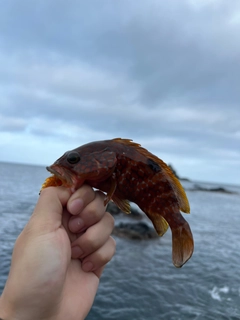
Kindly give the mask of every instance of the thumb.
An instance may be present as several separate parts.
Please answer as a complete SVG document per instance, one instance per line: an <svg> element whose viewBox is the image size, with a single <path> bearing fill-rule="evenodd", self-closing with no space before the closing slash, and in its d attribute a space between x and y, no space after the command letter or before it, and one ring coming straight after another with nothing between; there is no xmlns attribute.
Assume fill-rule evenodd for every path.
<svg viewBox="0 0 240 320"><path fill-rule="evenodd" d="M69 189L62 187L49 187L42 190L32 216L30 220L31 227L33 227L35 231L39 231L41 233L45 233L53 231L59 228L62 224L62 218L63 208L67 203L71 195L71 193Z"/></svg>

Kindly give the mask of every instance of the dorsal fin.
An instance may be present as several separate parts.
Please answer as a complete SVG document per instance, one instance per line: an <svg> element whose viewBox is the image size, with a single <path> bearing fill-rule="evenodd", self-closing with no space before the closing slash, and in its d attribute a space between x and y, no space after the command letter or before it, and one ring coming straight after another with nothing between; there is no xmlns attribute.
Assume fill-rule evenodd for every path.
<svg viewBox="0 0 240 320"><path fill-rule="evenodd" d="M134 147L139 153L154 161L159 164L159 165L163 170L175 193L179 203L180 209L182 211L186 213L190 213L190 208L188 200L185 192L184 189L181 184L167 164L160 159L156 156L148 151L148 150L144 148L139 144L132 141L134 140L128 139L116 138L112 140L114 141L125 145Z"/></svg>

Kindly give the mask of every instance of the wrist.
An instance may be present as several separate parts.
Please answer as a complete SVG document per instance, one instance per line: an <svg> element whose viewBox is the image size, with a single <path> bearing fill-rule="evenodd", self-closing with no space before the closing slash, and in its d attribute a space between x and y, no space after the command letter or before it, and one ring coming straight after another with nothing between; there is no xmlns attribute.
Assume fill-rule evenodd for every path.
<svg viewBox="0 0 240 320"><path fill-rule="evenodd" d="M6 304L4 304L3 300L3 296L0 296L0 320L10 320L11 318L11 317L8 311L7 312L7 308Z"/></svg>
<svg viewBox="0 0 240 320"><path fill-rule="evenodd" d="M15 310L15 309L10 307L8 302L4 301L3 296L0 296L0 320L32 320L33 318L29 313L22 312L22 310ZM50 318L40 317L39 319L35 316L34 316L34 320L55 320L55 318L49 317Z"/></svg>
<svg viewBox="0 0 240 320"><path fill-rule="evenodd" d="M0 320L20 320L20 317L19 319L14 315L13 311L10 307L8 302L3 299L3 296L1 296L0 299Z"/></svg>

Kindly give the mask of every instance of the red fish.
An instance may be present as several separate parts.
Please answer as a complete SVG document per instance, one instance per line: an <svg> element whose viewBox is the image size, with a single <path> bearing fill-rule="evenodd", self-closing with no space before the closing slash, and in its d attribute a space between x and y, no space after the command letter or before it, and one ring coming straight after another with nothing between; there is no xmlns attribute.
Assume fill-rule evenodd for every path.
<svg viewBox="0 0 240 320"><path fill-rule="evenodd" d="M162 160L131 140L126 139L117 138L112 140L100 141L89 143L67 152L52 165L46 169L54 175L47 178L42 187L62 185L70 188L73 192L85 183L106 193L105 204L112 200L124 213L130 213L130 206L129 201L135 202L151 220L160 237L167 231L169 225L172 232L172 257L173 263L176 267L180 267L189 260L193 252L194 246L193 237L189 225L180 212L180 210L186 213L190 212L189 202L182 186L169 167Z"/></svg>

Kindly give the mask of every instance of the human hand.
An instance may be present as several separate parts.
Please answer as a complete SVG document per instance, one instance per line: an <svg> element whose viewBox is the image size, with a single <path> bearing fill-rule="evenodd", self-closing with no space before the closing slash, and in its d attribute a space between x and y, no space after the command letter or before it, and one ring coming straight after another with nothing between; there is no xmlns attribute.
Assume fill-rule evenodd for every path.
<svg viewBox="0 0 240 320"><path fill-rule="evenodd" d="M33 213L29 221L18 238L13 251L11 268L7 282L0 300L0 318L7 320L38 320L84 319L92 306L99 282L99 278L105 265L112 257L115 251L115 242L110 235L112 231L114 223L112 216L106 212L103 202L104 196L101 192L95 192L88 186L84 185L73 194L68 189L61 187L50 187L43 190Z"/></svg>

